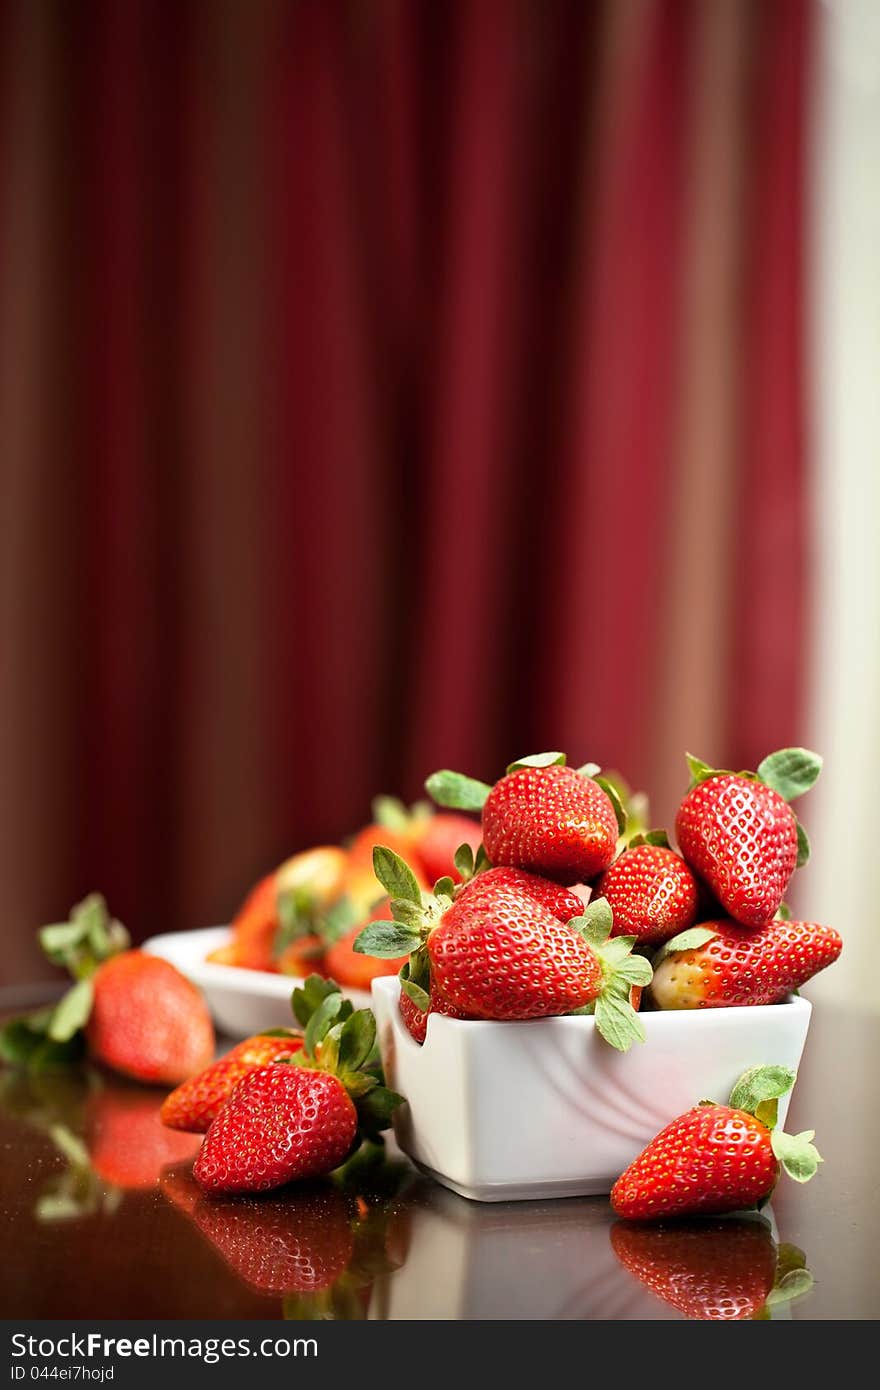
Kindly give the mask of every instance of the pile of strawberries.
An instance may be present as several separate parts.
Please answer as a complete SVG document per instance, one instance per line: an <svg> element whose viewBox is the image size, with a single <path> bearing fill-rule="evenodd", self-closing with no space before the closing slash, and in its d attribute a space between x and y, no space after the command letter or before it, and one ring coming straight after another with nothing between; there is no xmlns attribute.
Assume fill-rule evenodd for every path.
<svg viewBox="0 0 880 1390"><path fill-rule="evenodd" d="M53 960L68 967L76 982L60 1004L7 1026L0 1035L0 1056L19 1064L62 1060L84 1044L96 1060L140 1081L177 1085L161 1107L169 1128L205 1135L192 1172L207 1195L261 1192L331 1172L366 1138L377 1139L403 1098L385 1088L375 1045L376 1026L371 1010L355 1010L332 977L334 916L344 914L344 957L367 968L357 984L382 971L400 973L400 1014L415 1041L425 1043L433 1013L461 1020L522 1021L561 1015L593 1015L597 1032L621 1053L645 1037L639 1011L775 1004L837 958L842 944L835 930L791 918L782 900L795 869L809 855L808 841L788 803L815 782L822 760L805 749L786 749L765 759L754 774L717 771L689 757L692 782L676 814L677 853L664 832L633 833L614 784L594 764L571 769L561 753L519 759L493 786L444 770L427 779L427 791L450 813L413 815L391 803L398 827L370 825L347 851L327 846L296 857L256 888L240 917L233 944L238 964L256 943L279 969L278 935L288 933L279 957L307 979L292 995L297 1027L257 1035L214 1063L212 1025L201 996L169 963L128 949L128 937L96 894L74 910L69 921L44 928L40 939ZM805 1182L820 1163L810 1132L789 1137L777 1127L777 1104L796 1079L786 1068L763 1065L744 1073L725 1106L702 1102L663 1130L614 1185L611 1204L624 1219L724 1212L765 1202L782 1169ZM372 887L363 873L368 853Z"/></svg>
<svg viewBox="0 0 880 1390"><path fill-rule="evenodd" d="M456 813L435 813L425 801L408 809L393 797L381 796L374 801L372 822L359 830L348 845L320 845L292 856L253 887L231 922L232 939L206 957L215 963L303 978L315 972L350 988L368 991L374 977L396 973L401 963L371 959L355 952L354 943L362 925L374 915L387 915L389 904L378 887L373 868L373 851L377 845L386 846L408 860L420 888L426 889L444 875L456 876L453 854L463 842L476 851L480 842L480 827L471 817Z"/></svg>
<svg viewBox="0 0 880 1390"><path fill-rule="evenodd" d="M374 851L376 874L390 896L390 919L370 922L359 935L354 949L380 957L409 957L401 973L401 1012L412 1035L422 1043L431 1012L472 1019L521 1020L581 1012L594 1012L599 1033L622 1051L645 1034L635 1014L640 1004L657 1010L774 1004L838 958L842 940L832 928L790 918L782 900L795 870L808 856L808 842L788 802L813 785L822 760L804 749L787 749L766 758L755 773L719 772L689 757L692 783L676 815L677 853L662 830L626 838L626 816L615 790L594 765L571 769L561 753L542 754L515 762L493 787L445 770L428 778L427 790L444 806L481 811L483 844L476 857L464 846L456 861L464 883L442 879L427 897L406 865L386 848Z"/></svg>

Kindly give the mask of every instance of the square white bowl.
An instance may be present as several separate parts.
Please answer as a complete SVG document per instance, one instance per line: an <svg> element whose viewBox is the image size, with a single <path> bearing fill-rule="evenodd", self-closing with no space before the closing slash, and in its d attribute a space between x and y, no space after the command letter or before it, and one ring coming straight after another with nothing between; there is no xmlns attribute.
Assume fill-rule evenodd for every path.
<svg viewBox="0 0 880 1390"><path fill-rule="evenodd" d="M430 1015L425 1044L416 1044L399 1016L399 980L388 977L373 981L373 1002L386 1081L407 1100L395 1114L395 1133L401 1148L428 1174L453 1191L480 1202L607 1194L622 1171L666 1124L704 1098L725 1102L736 1079L749 1067L770 1063L798 1069L809 1025L811 1004L798 996L778 1005L641 1014L648 1040L620 1055L598 1035L591 1017L563 1017L512 1023L454 1020L438 1014ZM779 1101L780 1124L784 1122L791 1096Z"/></svg>
<svg viewBox="0 0 880 1390"><path fill-rule="evenodd" d="M209 953L232 941L232 930L224 925L155 936L143 943L142 950L168 960L203 991L219 1032L235 1038L243 1038L267 1029L290 1026L293 1022L291 999L293 991L301 982L295 977L215 963L205 959ZM344 988L343 992L357 1008L369 1007L370 995L362 990Z"/></svg>

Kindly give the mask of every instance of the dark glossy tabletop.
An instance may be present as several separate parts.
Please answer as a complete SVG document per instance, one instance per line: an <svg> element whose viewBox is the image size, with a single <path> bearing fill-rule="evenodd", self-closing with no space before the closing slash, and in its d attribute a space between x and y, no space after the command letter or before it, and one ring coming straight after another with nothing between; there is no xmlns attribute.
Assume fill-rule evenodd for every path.
<svg viewBox="0 0 880 1390"><path fill-rule="evenodd" d="M420 1177L404 1160L356 1163L340 1182L249 1201L207 1202L192 1182L188 1162L199 1140L162 1131L155 1116L162 1095L88 1070L32 1078L0 1069L0 1313L7 1317L230 1317L666 1319L684 1315L668 1300L681 1247L677 1228L622 1237L605 1198L502 1204L473 1204ZM689 1260L712 1275L731 1261L753 1261L757 1278L774 1254L771 1240L800 1247L815 1281L809 1293L773 1309L773 1317L803 1319L874 1318L880 1314L880 1232L874 1158L880 1136L875 1069L880 1043L880 1018L823 1008L816 1010L787 1127L792 1132L813 1126L826 1163L810 1186L781 1182L766 1227L744 1230L742 1221L705 1223L689 1234Z"/></svg>

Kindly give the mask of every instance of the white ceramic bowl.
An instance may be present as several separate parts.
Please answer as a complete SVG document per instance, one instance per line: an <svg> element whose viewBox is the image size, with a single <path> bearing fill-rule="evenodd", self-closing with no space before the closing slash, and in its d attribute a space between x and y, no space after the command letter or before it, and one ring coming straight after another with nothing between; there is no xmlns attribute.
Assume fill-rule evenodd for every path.
<svg viewBox="0 0 880 1390"><path fill-rule="evenodd" d="M220 926L154 936L144 943L142 949L168 960L204 992L218 1030L232 1037L246 1037L265 1029L289 1026L293 1020L291 1005L292 992L299 982L293 977L209 962L205 956L230 942L233 936L229 927ZM370 996L364 991L346 988L345 993L358 1008L370 1006Z"/></svg>
<svg viewBox="0 0 880 1390"><path fill-rule="evenodd" d="M607 1194L618 1176L662 1127L703 1098L725 1102L733 1084L747 1067L775 1062L797 1071L807 1034L812 1006L800 996L775 1006L640 1014L648 1039L621 1055L599 1038L592 1017L562 1017L518 1023L465 1022L431 1014L425 1043L420 1047L408 1033L398 1012L399 981L389 976L373 982L373 1000L386 1079L408 1102L395 1113L395 1132L401 1148L429 1175L459 1194L482 1202ZM779 1102L780 1124L784 1121L790 1099Z"/></svg>

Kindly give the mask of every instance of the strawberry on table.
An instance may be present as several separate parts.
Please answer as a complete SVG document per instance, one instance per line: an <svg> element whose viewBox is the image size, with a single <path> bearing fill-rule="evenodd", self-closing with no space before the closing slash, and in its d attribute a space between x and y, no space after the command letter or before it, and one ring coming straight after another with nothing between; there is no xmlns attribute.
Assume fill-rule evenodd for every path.
<svg viewBox="0 0 880 1390"><path fill-rule="evenodd" d="M686 1009L775 1004L838 959L843 944L835 929L813 923L776 919L749 931L733 921L721 920L703 923L671 939L654 958L650 997L659 1009Z"/></svg>
<svg viewBox="0 0 880 1390"><path fill-rule="evenodd" d="M130 939L124 927L110 917L103 896L94 893L72 909L69 920L43 927L39 934L41 946L52 963L67 968L76 982L57 1004L25 1019L14 1020L3 1029L3 1054L27 1065L35 1053L51 1049L59 1061L75 1056L84 1041L96 1061L140 1082L175 1085L204 1068L213 1057L215 1042L213 1025L206 1003L197 988L167 960L128 948Z"/></svg>
<svg viewBox="0 0 880 1390"><path fill-rule="evenodd" d="M676 833L682 854L697 874L704 880L729 917L747 926L760 926L777 913L795 869L808 861L810 843L787 802L809 790L819 775L823 760L808 750L792 747L767 756L754 773L720 772L688 755L693 782L676 815Z"/></svg>
<svg viewBox="0 0 880 1390"><path fill-rule="evenodd" d="M635 1039L644 1040L644 1032L629 1001L630 986L647 984L652 974L647 960L630 955L633 937L609 939L613 918L607 902L597 902L566 923L520 887L492 879L490 872L479 875L454 898L439 890L433 897L423 896L407 864L389 850L379 846L375 853L376 873L391 898L392 920L373 922L362 931L355 949L382 958L398 957L403 950L411 957L401 973L401 990L417 1008L403 1012L406 1020L421 1029L420 1015L430 1012L432 997L442 1000L442 1013L451 1007L465 1017L503 1021L523 1020L577 1012L594 1012L598 1029L613 1045L625 1051Z"/></svg>
<svg viewBox="0 0 880 1390"><path fill-rule="evenodd" d="M299 1021L307 1020L302 1048L287 1061L277 1061L251 1072L240 1082L207 1131L192 1173L199 1184L209 1194L257 1193L298 1180L322 1176L337 1167L353 1149L358 1132L373 1134L388 1126L391 1113L401 1098L381 1085L368 1066L375 1042L375 1021L370 1010L353 1011L334 983L313 975L293 998Z"/></svg>
<svg viewBox="0 0 880 1390"><path fill-rule="evenodd" d="M603 897L610 903L614 918L613 935L634 934L641 945L657 945L683 931L695 921L698 902L698 885L687 863L670 848L664 832L651 832L650 836L635 838L596 882L593 898Z"/></svg>
<svg viewBox="0 0 880 1390"><path fill-rule="evenodd" d="M492 786L447 770L434 773L425 784L430 795L442 806L482 812L483 843L490 863L518 867L566 884L587 882L606 869L614 857L618 836L625 826L625 816L611 783L595 775L598 771L594 764L578 769L568 767L564 753L533 754L510 765L505 776Z"/></svg>
<svg viewBox="0 0 880 1390"><path fill-rule="evenodd" d="M777 1103L793 1086L796 1074L783 1067L767 1066L747 1070L735 1085L726 1106L704 1101L666 1125L619 1178L611 1191L611 1204L617 1216L630 1220L654 1220L685 1215L716 1215L763 1205L773 1191L782 1169L797 1182L805 1182L814 1176L821 1158L812 1143L813 1130L792 1137L777 1129Z"/></svg>
<svg viewBox="0 0 880 1390"><path fill-rule="evenodd" d="M302 1047L303 1035L290 1029L256 1035L239 1043L217 1061L179 1086L164 1099L160 1113L161 1122L169 1128L194 1133L205 1133L236 1087L251 1072L292 1055Z"/></svg>
<svg viewBox="0 0 880 1390"><path fill-rule="evenodd" d="M680 1221L661 1226L618 1222L611 1229L611 1245L620 1263L659 1298L692 1320L743 1320L767 1317L767 1309L806 1293L813 1284L802 1252L789 1244L777 1248L767 1222L760 1217Z"/></svg>

